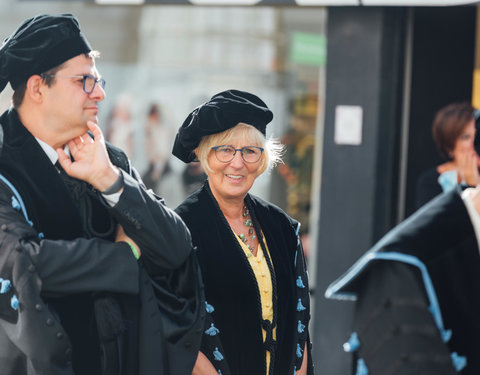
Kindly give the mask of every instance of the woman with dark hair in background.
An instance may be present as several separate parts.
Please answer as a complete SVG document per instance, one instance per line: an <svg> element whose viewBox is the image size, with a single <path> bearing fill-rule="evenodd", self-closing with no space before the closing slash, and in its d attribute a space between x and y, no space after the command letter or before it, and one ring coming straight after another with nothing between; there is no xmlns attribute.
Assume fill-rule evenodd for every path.
<svg viewBox="0 0 480 375"><path fill-rule="evenodd" d="M172 153L187 164L197 157L209 177L205 185L184 201L176 210L190 229L202 270L205 287L207 319L201 347L193 374L231 375L313 375L308 327L310 317L308 284L304 255L298 235L299 223L285 214L281 209L248 193L256 178L279 160L283 146L276 141L265 139L266 125L273 119L273 114L262 100L253 94L236 90L230 90L218 94L192 112L178 131Z"/></svg>
<svg viewBox="0 0 480 375"><path fill-rule="evenodd" d="M474 142L476 130L475 128L474 109L470 103L454 103L440 109L437 113L434 120L432 130L434 140L441 155L446 159L445 163L429 169L425 171L421 174L417 183L416 192L416 207L418 208L442 192L448 191L454 188L459 183L471 186L476 186L479 182L479 173L478 168L480 164L480 159L474 148Z"/></svg>

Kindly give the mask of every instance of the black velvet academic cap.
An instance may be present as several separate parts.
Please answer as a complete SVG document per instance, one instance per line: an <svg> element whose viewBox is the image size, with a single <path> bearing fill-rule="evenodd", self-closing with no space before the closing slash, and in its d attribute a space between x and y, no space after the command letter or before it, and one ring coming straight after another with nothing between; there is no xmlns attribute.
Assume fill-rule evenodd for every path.
<svg viewBox="0 0 480 375"><path fill-rule="evenodd" d="M87 40L81 32L77 19L71 14L49 15L42 14L25 20L12 35L5 40L0 48L0 93L9 82L14 90L21 84L27 81L30 76L40 74L53 68L78 55L87 53L92 50Z"/></svg>
<svg viewBox="0 0 480 375"><path fill-rule="evenodd" d="M227 90L213 96L209 101L198 107L188 116L178 131L174 143L172 154L186 163L188 163L196 159L193 151L199 144L203 136L219 133L231 128L241 122L253 126L265 135L266 133L266 126L273 118L273 114L264 102L255 95L247 92L236 90Z"/></svg>

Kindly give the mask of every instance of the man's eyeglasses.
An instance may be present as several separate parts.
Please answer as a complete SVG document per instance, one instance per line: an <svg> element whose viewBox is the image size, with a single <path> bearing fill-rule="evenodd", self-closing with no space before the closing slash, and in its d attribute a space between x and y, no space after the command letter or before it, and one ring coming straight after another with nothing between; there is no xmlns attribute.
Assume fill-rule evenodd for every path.
<svg viewBox="0 0 480 375"><path fill-rule="evenodd" d="M50 76L50 77L69 78L82 78L83 80L83 91L88 94L90 94L94 91L95 87L96 83L97 84L103 89L105 88L106 82L104 79L100 78L98 79L91 75L74 75L66 76L54 74L46 74L44 73L40 75L43 77Z"/></svg>
<svg viewBox="0 0 480 375"><path fill-rule="evenodd" d="M263 153L264 149L259 147L253 146L246 146L239 149L235 149L234 147L225 145L218 146L212 147L215 153L216 158L221 162L226 163L232 161L238 151L240 151L243 160L248 163L254 163L259 161Z"/></svg>

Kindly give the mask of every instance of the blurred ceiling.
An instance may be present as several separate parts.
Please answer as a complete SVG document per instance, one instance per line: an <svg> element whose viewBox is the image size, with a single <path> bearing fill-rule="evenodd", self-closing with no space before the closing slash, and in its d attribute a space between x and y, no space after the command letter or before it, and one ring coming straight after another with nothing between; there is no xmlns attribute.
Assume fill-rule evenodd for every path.
<svg viewBox="0 0 480 375"><path fill-rule="evenodd" d="M448 6L471 5L480 3L480 0L57 0L57 2L78 2L93 3L101 5L131 5L154 4L183 5L201 5L224 6L251 6L255 5L280 6ZM35 2L39 0L18 0L24 2Z"/></svg>

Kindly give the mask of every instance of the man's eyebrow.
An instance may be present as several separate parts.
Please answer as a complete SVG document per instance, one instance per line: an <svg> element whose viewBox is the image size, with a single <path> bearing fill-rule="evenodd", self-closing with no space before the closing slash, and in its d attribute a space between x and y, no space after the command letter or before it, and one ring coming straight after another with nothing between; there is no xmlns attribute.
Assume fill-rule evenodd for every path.
<svg viewBox="0 0 480 375"><path fill-rule="evenodd" d="M88 76L93 77L98 80L102 78L102 75L100 74L93 74L89 72L90 73L82 73L77 75L80 76Z"/></svg>

